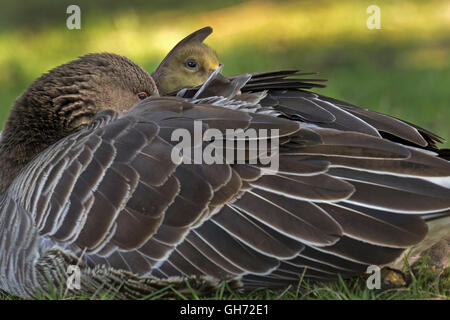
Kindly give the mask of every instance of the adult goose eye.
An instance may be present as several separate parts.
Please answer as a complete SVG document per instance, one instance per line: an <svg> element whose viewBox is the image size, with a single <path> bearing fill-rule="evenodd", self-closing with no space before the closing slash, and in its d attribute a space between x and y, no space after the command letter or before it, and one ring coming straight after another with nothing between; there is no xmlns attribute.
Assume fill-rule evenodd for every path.
<svg viewBox="0 0 450 320"><path fill-rule="evenodd" d="M195 69L197 66L197 62L193 60L189 60L186 62L186 66L191 69Z"/></svg>
<svg viewBox="0 0 450 320"><path fill-rule="evenodd" d="M143 100L148 97L148 94L145 92L141 92L137 94L137 97L141 100Z"/></svg>

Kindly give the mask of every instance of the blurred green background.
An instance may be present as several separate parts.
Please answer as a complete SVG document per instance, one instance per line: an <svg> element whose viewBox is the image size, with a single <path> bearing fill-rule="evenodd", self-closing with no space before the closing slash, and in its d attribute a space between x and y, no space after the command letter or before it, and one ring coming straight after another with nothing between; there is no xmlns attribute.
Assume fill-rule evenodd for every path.
<svg viewBox="0 0 450 320"><path fill-rule="evenodd" d="M39 75L60 64L90 52L113 52L127 56L151 72L168 51L184 36L201 27L211 25L215 31L206 42L216 50L224 66L224 74L230 74L288 68L299 68L305 71L316 71L329 80L327 88L316 90L321 93L410 121L433 131L445 138L450 138L450 2L446 0L411 1L349 0L279 1L200 0L169 1L165 0L150 1L138 0L122 1L24 0L1 0L0 6L0 123L4 122L15 98ZM66 26L66 9L71 3L81 6L81 30L68 30ZM381 30L368 30L366 8L374 3L381 8Z"/></svg>

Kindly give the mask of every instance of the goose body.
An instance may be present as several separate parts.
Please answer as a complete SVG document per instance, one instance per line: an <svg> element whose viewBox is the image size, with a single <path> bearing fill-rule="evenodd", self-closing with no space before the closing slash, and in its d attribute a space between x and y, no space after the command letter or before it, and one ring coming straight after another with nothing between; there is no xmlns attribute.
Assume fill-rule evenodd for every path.
<svg viewBox="0 0 450 320"><path fill-rule="evenodd" d="M440 138L428 131L401 120L311 92L320 82L297 77L296 71L248 74L225 78L216 70L201 87L179 91L176 96L159 96L154 80L148 73L128 59L112 54L91 54L54 69L33 83L15 103L0 140L1 191L0 202L0 289L21 297L31 297L54 286L63 285L68 266L77 265L81 271L81 292L95 293L100 286L115 287L120 298L133 298L145 295L169 284L182 288L188 283L197 290L212 290L223 280L245 288L285 286L297 282L301 275L318 279L335 279L338 275L348 277L365 272L369 265L381 266L395 262L409 249L428 241L426 247L449 234L450 196L450 164L436 145ZM172 161L171 155L177 143L170 138L176 129L193 130L196 121L202 121L203 129L277 129L280 148L273 156L279 156L279 169L273 171L258 163L191 164ZM145 91L150 98L139 101L136 95Z"/></svg>

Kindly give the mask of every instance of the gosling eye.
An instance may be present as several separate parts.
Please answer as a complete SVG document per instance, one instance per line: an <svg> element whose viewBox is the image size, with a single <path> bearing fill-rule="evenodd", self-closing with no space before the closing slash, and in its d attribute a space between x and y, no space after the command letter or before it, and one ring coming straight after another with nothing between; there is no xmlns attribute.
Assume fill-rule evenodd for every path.
<svg viewBox="0 0 450 320"><path fill-rule="evenodd" d="M196 69L198 65L196 61L194 60L189 60L184 64L190 69Z"/></svg>
<svg viewBox="0 0 450 320"><path fill-rule="evenodd" d="M148 94L145 92L141 92L137 94L137 97L141 100L143 100L148 97Z"/></svg>

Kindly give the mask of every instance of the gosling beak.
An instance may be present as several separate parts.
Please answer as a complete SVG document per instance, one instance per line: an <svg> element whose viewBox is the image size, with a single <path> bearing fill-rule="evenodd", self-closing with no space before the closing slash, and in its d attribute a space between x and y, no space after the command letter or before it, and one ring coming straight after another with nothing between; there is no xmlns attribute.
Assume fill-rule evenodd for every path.
<svg viewBox="0 0 450 320"><path fill-rule="evenodd" d="M220 69L222 68L222 64L219 64L217 67L213 68L211 68L208 72L208 76L209 76L215 71L220 68Z"/></svg>

